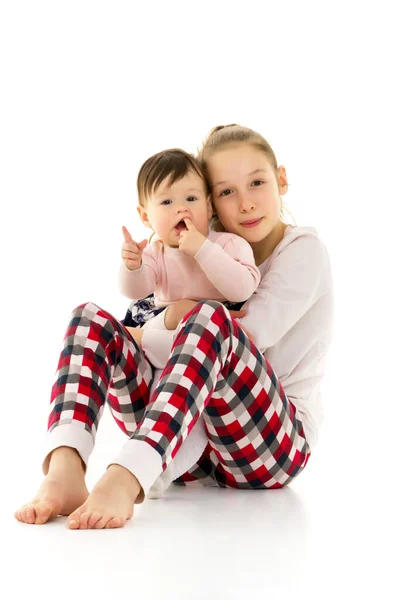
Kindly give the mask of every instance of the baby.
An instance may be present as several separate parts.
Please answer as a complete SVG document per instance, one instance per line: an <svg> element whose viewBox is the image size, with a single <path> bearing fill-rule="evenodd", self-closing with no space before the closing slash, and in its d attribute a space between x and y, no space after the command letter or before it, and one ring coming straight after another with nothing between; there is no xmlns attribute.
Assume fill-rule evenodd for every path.
<svg viewBox="0 0 400 600"><path fill-rule="evenodd" d="M149 245L146 239L136 244L127 229L123 227L124 240L119 278L120 291L126 296L136 301L154 292L154 304L161 310L181 299L244 302L253 294L260 281L260 274L255 264L253 252L248 242L235 234L211 231L209 226L213 210L207 182L197 161L193 156L180 149L164 150L149 158L140 169L137 182L139 205L137 209L143 224L154 231L158 238ZM190 456L182 452L183 445L173 461L156 482L151 490L150 497L157 497L158 492L194 464L204 450L207 440L203 420L199 419L190 434ZM156 369L152 390L156 387L167 358L161 351L162 346L155 335L153 347L144 349L147 358ZM146 321L143 329L160 328L160 319ZM125 325L131 324L124 320Z"/></svg>

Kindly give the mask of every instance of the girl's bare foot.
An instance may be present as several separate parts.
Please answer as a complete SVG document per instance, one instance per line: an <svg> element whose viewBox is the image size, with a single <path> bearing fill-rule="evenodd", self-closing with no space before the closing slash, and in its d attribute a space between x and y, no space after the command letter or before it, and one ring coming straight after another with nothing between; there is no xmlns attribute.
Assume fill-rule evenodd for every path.
<svg viewBox="0 0 400 600"><path fill-rule="evenodd" d="M43 524L57 515L68 515L83 503L89 495L85 482L83 465L79 455L74 449L67 447L60 447L53 451L50 460L49 470L35 498L16 512L14 516L20 521L31 524Z"/></svg>
<svg viewBox="0 0 400 600"><path fill-rule="evenodd" d="M142 489L139 482L133 474L122 466L115 464L109 467L106 472L96 485L84 504L72 513L68 519L68 525L70 529L91 529L114 528L123 527L126 521L132 517L135 500L139 495Z"/></svg>

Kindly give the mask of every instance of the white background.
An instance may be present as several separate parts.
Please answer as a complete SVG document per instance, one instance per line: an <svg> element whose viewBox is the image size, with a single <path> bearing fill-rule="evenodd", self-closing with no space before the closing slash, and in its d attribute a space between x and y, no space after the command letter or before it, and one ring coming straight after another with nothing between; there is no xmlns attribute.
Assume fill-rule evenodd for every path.
<svg viewBox="0 0 400 600"><path fill-rule="evenodd" d="M353 592L387 588L386 598L395 597L393 540L398 539L398 440L399 392L396 383L399 359L398 274L399 163L398 22L394 2L300 2L236 1L170 2L10 1L0 3L0 142L2 374L1 451L5 481L1 501L5 505L3 520L12 522L12 511L32 497L40 481L41 444L45 432L50 392L65 329L73 307L90 300L122 319L129 302L118 293L117 280L123 224L140 239L148 232L139 225L136 210L136 174L142 162L155 151L180 146L194 153L212 126L238 122L265 135L288 174L291 191L283 198L299 225L315 226L330 251L336 294L335 334L324 386L326 417L317 451L298 486L312 523L334 523L326 536L312 537L309 567L316 597L345 576L351 578ZM18 573L18 550L34 529L11 523L7 535L14 540L15 559L9 561ZM107 413L99 433L103 443L118 446L122 440ZM281 581L291 577L284 551L277 563ZM295 591L300 598L312 589L305 583Z"/></svg>

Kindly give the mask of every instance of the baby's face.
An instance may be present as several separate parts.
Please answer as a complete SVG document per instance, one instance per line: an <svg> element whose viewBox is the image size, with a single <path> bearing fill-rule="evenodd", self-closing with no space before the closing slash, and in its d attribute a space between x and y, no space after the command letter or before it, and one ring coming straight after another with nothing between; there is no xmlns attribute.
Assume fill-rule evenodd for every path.
<svg viewBox="0 0 400 600"><path fill-rule="evenodd" d="M189 171L183 178L170 185L168 179L164 180L148 202L147 206L141 214L142 220L144 212L151 227L163 242L169 247L178 247L179 234L182 229L187 229L183 221L184 217L190 219L197 230L205 236L209 233L209 223L212 213L212 208L210 200L207 195L203 179L195 171Z"/></svg>

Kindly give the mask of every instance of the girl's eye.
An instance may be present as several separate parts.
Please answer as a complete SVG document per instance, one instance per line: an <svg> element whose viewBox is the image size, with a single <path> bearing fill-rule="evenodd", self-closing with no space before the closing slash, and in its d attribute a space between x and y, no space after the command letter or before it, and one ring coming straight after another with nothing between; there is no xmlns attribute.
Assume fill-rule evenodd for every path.
<svg viewBox="0 0 400 600"><path fill-rule="evenodd" d="M252 186L253 185L256 187L258 187L264 183L264 181L260 180L256 180L252 182Z"/></svg>
<svg viewBox="0 0 400 600"><path fill-rule="evenodd" d="M186 199L189 201L195 201L197 198L193 196L191 196Z"/></svg>
<svg viewBox="0 0 400 600"><path fill-rule="evenodd" d="M219 195L220 196L226 196L230 195L230 194L232 190L228 189L227 190L223 190Z"/></svg>
<svg viewBox="0 0 400 600"><path fill-rule="evenodd" d="M165 200L161 202L161 205L167 205L172 202L171 201L171 200Z"/></svg>

